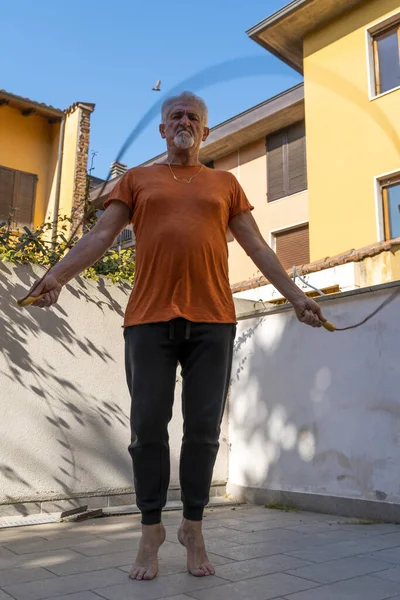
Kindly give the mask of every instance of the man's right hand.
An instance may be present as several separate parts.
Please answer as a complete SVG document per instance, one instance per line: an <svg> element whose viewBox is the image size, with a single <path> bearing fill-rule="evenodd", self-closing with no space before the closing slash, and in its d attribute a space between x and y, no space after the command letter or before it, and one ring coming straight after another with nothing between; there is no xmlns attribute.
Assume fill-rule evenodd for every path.
<svg viewBox="0 0 400 600"><path fill-rule="evenodd" d="M44 294L43 298L36 300L32 305L42 308L51 306L57 302L59 295L64 284L72 279L99 260L117 237L121 231L129 222L129 208L121 201L113 201L91 231L84 235L80 239L59 262L52 268L51 272L35 283L29 293L34 297Z"/></svg>
<svg viewBox="0 0 400 600"><path fill-rule="evenodd" d="M29 293L33 298L44 294L44 296L33 303L32 306L42 308L49 307L56 303L63 286L61 282L53 275L50 273L34 284Z"/></svg>

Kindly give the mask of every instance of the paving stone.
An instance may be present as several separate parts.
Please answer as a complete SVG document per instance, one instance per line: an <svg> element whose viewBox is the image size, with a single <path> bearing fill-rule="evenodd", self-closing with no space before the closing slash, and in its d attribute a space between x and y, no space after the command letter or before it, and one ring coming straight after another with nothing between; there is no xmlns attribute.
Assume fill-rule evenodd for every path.
<svg viewBox="0 0 400 600"><path fill-rule="evenodd" d="M218 576L231 581L238 581L284 571L291 569L297 569L301 570L300 567L304 567L310 564L293 557L278 554L272 556L236 562L217 568L217 574Z"/></svg>
<svg viewBox="0 0 400 600"><path fill-rule="evenodd" d="M379 535L389 533L400 533L400 525L396 524L384 523L359 524L351 523L346 524L340 524L339 528L345 531L353 531L362 535Z"/></svg>
<svg viewBox="0 0 400 600"><path fill-rule="evenodd" d="M221 586L226 581L215 576L201 577L194 577L187 573L182 573L157 578L151 581L137 581L129 580L129 582L122 585L116 585L109 587L95 588L91 591L97 592L103 597L109 600L149 600L153 600L186 593L192 597L195 590L206 590L206 594L211 592L211 588Z"/></svg>
<svg viewBox="0 0 400 600"><path fill-rule="evenodd" d="M376 577L370 576L364 576L351 579L320 587L303 592L286 595L287 600L381 600L392 599L395 594L398 594L399 590L398 584L390 581L383 581Z"/></svg>
<svg viewBox="0 0 400 600"><path fill-rule="evenodd" d="M0 558L9 557L15 556L15 554L8 549L4 547L0 547Z"/></svg>
<svg viewBox="0 0 400 600"><path fill-rule="evenodd" d="M365 543L369 541L376 543L373 541L380 538L378 536L369 538L350 531L336 530L329 529L326 531L308 535L303 533L303 538L299 537L298 539L303 539L304 543L304 547L315 547L338 543L354 541L356 542Z"/></svg>
<svg viewBox="0 0 400 600"><path fill-rule="evenodd" d="M325 533L333 531L341 530L340 524L332 522L327 523L325 522L321 523L317 523L283 524L283 527L290 530L295 531L309 535L312 535L321 533ZM343 531L347 531L344 528Z"/></svg>
<svg viewBox="0 0 400 600"><path fill-rule="evenodd" d="M230 528L237 531L241 531L240 527L245 524L242 520L233 518L222 518L222 517L218 519L217 524L218 527ZM214 520L203 520L203 530L207 530L212 529L216 526Z"/></svg>
<svg viewBox="0 0 400 600"><path fill-rule="evenodd" d="M129 555L126 551L124 552L108 554L92 557L86 557L82 556L76 560L65 561L47 567L48 570L58 576L63 576L99 570L113 567L117 567L119 568L127 564L130 558L133 564L134 552Z"/></svg>
<svg viewBox="0 0 400 600"><path fill-rule="evenodd" d="M0 600L15 600L12 597L2 590L0 588Z"/></svg>
<svg viewBox="0 0 400 600"><path fill-rule="evenodd" d="M85 591L83 592L79 592L60 596L56 596L51 598L45 599L48 600L99 600L99 596L96 594L90 591Z"/></svg>
<svg viewBox="0 0 400 600"><path fill-rule="evenodd" d="M53 596L65 595L76 592L88 591L105 586L116 585L125 582L127 577L126 573L118 569L105 569L88 573L71 575L63 577L57 577L45 580L8 586L4 586L4 591L12 596L15 600L40 600L49 598Z"/></svg>
<svg viewBox="0 0 400 600"><path fill-rule="evenodd" d="M371 540L361 540L341 542L324 546L312 547L308 547L302 550L286 551L285 553L295 557L313 562L320 563L326 562L332 560L370 553L379 549L379 546L375 545Z"/></svg>
<svg viewBox="0 0 400 600"><path fill-rule="evenodd" d="M259 531L255 531L254 533L232 532L227 529L224 531L219 528L220 535L218 537L223 540L227 540L229 543L233 543L241 545L248 545L254 543L270 542L272 543L276 541L283 542L291 542L306 539L306 536L302 533L300 533L286 529L281 528L277 529L271 529Z"/></svg>
<svg viewBox="0 0 400 600"><path fill-rule="evenodd" d="M57 576L45 569L39 567L35 568L23 568L19 567L19 568L0 570L0 587L4 587L4 586L18 583L22 583L36 581L55 577Z"/></svg>
<svg viewBox="0 0 400 600"><path fill-rule="evenodd" d="M318 584L282 573L278 573L220 586L207 590L190 592L190 595L199 600L268 600L294 592L309 589Z"/></svg>
<svg viewBox="0 0 400 600"><path fill-rule="evenodd" d="M96 543L99 540L93 536L88 535L78 539L74 537L64 538L64 537L54 540L49 540L43 539L26 543L22 541L7 544L6 548L15 554L27 554L69 548L76 545L81 545L92 542Z"/></svg>
<svg viewBox="0 0 400 600"><path fill-rule="evenodd" d="M0 558L0 570L22 567L47 567L51 565L58 564L72 560L81 558L82 556L75 552L69 549L52 551L51 551L26 555L15 555L5 558Z"/></svg>
<svg viewBox="0 0 400 600"><path fill-rule="evenodd" d="M397 567L393 567L383 572L378 573L374 573L374 576L376 576L382 579L398 582L400 583L400 568L398 565Z"/></svg>
<svg viewBox="0 0 400 600"><path fill-rule="evenodd" d="M382 550L366 555L366 557L371 558L378 560L386 561L386 562L400 565L400 546L398 547Z"/></svg>
<svg viewBox="0 0 400 600"><path fill-rule="evenodd" d="M108 542L101 539L85 544L80 544L77 546L71 546L71 550L76 551L76 552L85 556L98 556L106 554L118 553L124 551L128 553L132 553L138 549L140 541L140 536L118 542ZM164 549L169 549L173 543L169 542L166 542L162 545Z"/></svg>
<svg viewBox="0 0 400 600"><path fill-rule="evenodd" d="M290 574L324 584L332 583L343 580L380 571L384 571L390 568L390 564L386 562L376 560L369 558L360 557L356 556L327 562L320 564L315 564L292 570L286 571Z"/></svg>
<svg viewBox="0 0 400 600"><path fill-rule="evenodd" d="M38 540L46 539L42 533L38 531L36 535L30 532L29 535L25 530L25 528L11 528L9 529L0 529L0 547L6 546L10 543L14 543L18 542L22 540L26 543L34 542Z"/></svg>

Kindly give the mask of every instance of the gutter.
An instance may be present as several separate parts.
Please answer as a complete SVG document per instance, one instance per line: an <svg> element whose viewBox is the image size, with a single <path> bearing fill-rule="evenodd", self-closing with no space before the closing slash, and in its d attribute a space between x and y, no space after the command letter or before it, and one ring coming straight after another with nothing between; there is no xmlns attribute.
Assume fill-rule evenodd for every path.
<svg viewBox="0 0 400 600"><path fill-rule="evenodd" d="M263 31L266 26L277 22L300 7L308 4L311 0L295 0L290 3L284 6L279 10L246 31L246 34L250 37L252 37Z"/></svg>

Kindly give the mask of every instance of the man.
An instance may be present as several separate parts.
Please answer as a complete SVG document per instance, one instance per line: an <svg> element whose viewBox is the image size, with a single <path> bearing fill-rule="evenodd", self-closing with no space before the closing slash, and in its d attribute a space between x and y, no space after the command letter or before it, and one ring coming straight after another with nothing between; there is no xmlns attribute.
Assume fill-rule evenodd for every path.
<svg viewBox="0 0 400 600"><path fill-rule="evenodd" d="M165 531L161 521L161 512L166 502L169 474L168 422L171 418L177 364L182 366L184 431L180 465L180 478L183 507L183 520L178 532L179 541L187 548L187 564L189 572L196 576L213 575L215 571L208 559L202 533L203 510L207 503L230 376L236 321L233 301L228 279L228 255L226 232L228 227L258 268L292 304L299 320L317 328L325 320L317 303L304 295L288 276L274 253L263 239L251 214L252 207L235 177L231 173L206 168L199 162L199 148L208 136L207 107L201 98L186 92L178 96L167 99L162 108L162 122L158 129L167 146L167 160L147 167L137 167L128 171L116 185L106 203L107 210L95 226L39 284L32 295L46 294L34 304L43 308L55 303L63 286L102 256L128 222L133 222L136 238L136 273L135 284L125 313L124 330L127 380L132 399L130 454L132 458L137 502L142 514L142 536L138 555L130 573L131 579L154 579L158 570L158 551L165 538Z"/></svg>

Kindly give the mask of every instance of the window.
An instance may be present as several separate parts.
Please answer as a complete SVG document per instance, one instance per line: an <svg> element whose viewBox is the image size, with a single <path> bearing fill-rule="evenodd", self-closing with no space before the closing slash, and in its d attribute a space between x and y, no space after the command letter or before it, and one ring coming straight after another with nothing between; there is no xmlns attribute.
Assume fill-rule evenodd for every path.
<svg viewBox="0 0 400 600"><path fill-rule="evenodd" d="M135 246L136 240L133 230L133 225L129 225L123 229L115 241L112 247L117 247L126 248L130 247Z"/></svg>
<svg viewBox="0 0 400 600"><path fill-rule="evenodd" d="M397 179L389 180L382 184L383 214L385 239L388 240L400 237L400 175Z"/></svg>
<svg viewBox="0 0 400 600"><path fill-rule="evenodd" d="M298 266L309 263L310 259L309 246L309 228L308 223L295 228L275 233L276 253L284 268L289 269L294 266Z"/></svg>
<svg viewBox="0 0 400 600"><path fill-rule="evenodd" d="M36 192L36 187L38 178L37 175L11 169L4 167L0 167L0 222L8 221L11 213L13 213L11 226L20 229L24 227L32 228L33 216Z"/></svg>
<svg viewBox="0 0 400 600"><path fill-rule="evenodd" d="M373 36L374 65L375 69L375 92L377 95L383 93L400 86L400 22L378 33Z"/></svg>
<svg viewBox="0 0 400 600"><path fill-rule="evenodd" d="M279 131L267 137L266 143L267 155L267 200L270 202L307 189L306 156L305 125L304 121L296 124L287 129Z"/></svg>

